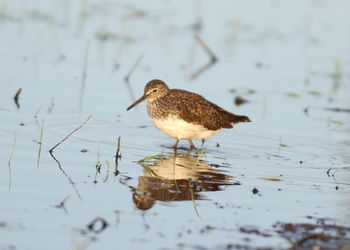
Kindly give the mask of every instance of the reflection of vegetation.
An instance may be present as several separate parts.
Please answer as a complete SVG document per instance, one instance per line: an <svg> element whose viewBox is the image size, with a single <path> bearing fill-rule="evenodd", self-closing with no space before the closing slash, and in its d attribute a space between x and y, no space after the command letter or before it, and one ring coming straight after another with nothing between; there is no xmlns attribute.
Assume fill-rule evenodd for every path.
<svg viewBox="0 0 350 250"><path fill-rule="evenodd" d="M194 167L197 167L200 161L202 156L205 152L205 149L202 149L199 153L195 163Z"/></svg>
<svg viewBox="0 0 350 250"><path fill-rule="evenodd" d="M13 156L16 143L16 135L15 133L14 137L12 149L10 154L8 162L9 176L9 190L10 192L12 182L12 178L11 163Z"/></svg>
<svg viewBox="0 0 350 250"><path fill-rule="evenodd" d="M193 207L198 217L201 219L201 218L198 211L195 200L195 198L193 190L191 186L192 185L190 179L188 184L191 197L191 199L193 203Z"/></svg>
<svg viewBox="0 0 350 250"><path fill-rule="evenodd" d="M338 58L337 57L334 61L334 72L329 76L333 79L333 83L332 92L337 92L337 89L338 91L340 85L340 81L342 77L343 73L343 68L341 60Z"/></svg>
<svg viewBox="0 0 350 250"><path fill-rule="evenodd" d="M164 156L164 154L159 154L155 155L147 156L143 158L136 162L139 164L144 163L151 160L155 158Z"/></svg>
<svg viewBox="0 0 350 250"><path fill-rule="evenodd" d="M105 161L105 162L107 166L106 176L105 177L103 181L105 183L108 181L109 173L110 164L108 160Z"/></svg>
<svg viewBox="0 0 350 250"><path fill-rule="evenodd" d="M141 166L152 176L160 177L157 173L153 171L150 167L146 165L146 163L153 159L157 158L162 157L165 155L163 154L159 154L155 155L147 156L143 158L136 162Z"/></svg>
<svg viewBox="0 0 350 250"><path fill-rule="evenodd" d="M74 189L80 200L81 198L80 194L75 184L71 178L64 170L59 160L54 156L53 151L56 148L64 142L73 134L84 126L89 120L92 116L91 114L82 124L71 132L54 146L49 150L49 152L51 156L56 162L60 170L68 180Z"/></svg>
<svg viewBox="0 0 350 250"><path fill-rule="evenodd" d="M157 173L154 172L151 168L146 165L142 163L139 163L139 165L143 167L151 176L160 177Z"/></svg>

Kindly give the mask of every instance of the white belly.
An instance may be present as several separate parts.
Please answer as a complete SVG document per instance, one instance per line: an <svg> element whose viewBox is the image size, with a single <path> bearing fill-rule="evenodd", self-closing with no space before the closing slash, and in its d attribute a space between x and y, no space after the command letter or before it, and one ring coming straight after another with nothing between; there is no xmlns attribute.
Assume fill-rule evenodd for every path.
<svg viewBox="0 0 350 250"><path fill-rule="evenodd" d="M197 125L189 123L183 120L169 118L165 120L160 120L154 119L152 120L154 124L159 130L172 137L178 139L206 139L210 137L219 131L220 130L209 130L203 126L201 125Z"/></svg>

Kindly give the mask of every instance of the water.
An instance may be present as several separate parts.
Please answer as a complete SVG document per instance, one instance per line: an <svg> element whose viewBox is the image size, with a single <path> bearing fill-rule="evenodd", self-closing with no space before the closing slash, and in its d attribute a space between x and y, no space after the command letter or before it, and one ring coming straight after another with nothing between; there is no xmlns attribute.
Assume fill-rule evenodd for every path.
<svg viewBox="0 0 350 250"><path fill-rule="evenodd" d="M244 1L215 3L206 0L180 3L174 1L140 2L136 5L120 1L86 1L74 2L58 0L29 2L0 2L1 56L0 112L1 116L0 136L1 188L0 249L97 249L124 248L164 249L223 248L231 246L286 248L291 244L272 227L277 223L316 223L318 218L329 218L331 224L349 227L349 114L347 110L336 112L325 108L349 109L348 93L349 83L349 24L346 1L305 1L285 3L270 0L253 4ZM126 108L141 95L146 82L154 78L162 79L170 86L198 93L228 110L251 117L252 123L239 124L232 130L224 130L205 142L203 152L180 149L176 157L169 147L175 141L153 128L143 104L128 112ZM191 76L209 61L208 55L194 39L196 32L218 58L217 62L191 81ZM47 151L85 121L89 114L93 116L85 125L55 149L53 153L69 177L65 176ZM117 137L121 137L118 176L114 175ZM235 107L233 100L238 94L250 102ZM129 77L129 88L124 79L139 57L140 62ZM145 162L146 169L136 161L152 155L161 155ZM12 97L22 87L17 109ZM41 154L39 143L42 125L43 131ZM83 81L84 64L86 69L86 82ZM247 233L255 228L260 233ZM90 225L95 218L103 219ZM184 140L179 146L188 147ZM159 175L154 177L149 168ZM278 178L273 182L265 178Z"/></svg>

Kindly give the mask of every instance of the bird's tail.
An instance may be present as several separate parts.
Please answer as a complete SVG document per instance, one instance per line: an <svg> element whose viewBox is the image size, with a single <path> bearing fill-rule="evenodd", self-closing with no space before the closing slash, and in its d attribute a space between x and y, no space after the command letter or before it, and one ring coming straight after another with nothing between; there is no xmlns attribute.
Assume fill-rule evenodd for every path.
<svg viewBox="0 0 350 250"><path fill-rule="evenodd" d="M242 122L251 122L251 120L246 116L235 116L235 117L232 122L234 124Z"/></svg>

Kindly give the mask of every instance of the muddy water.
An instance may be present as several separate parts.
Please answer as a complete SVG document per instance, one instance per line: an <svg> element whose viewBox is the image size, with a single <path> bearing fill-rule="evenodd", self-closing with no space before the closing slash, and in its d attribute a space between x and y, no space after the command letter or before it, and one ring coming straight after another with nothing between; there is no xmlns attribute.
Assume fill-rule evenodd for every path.
<svg viewBox="0 0 350 250"><path fill-rule="evenodd" d="M349 133L349 37L348 3L344 1L285 3L270 1L255 4L223 2L219 5L204 0L183 4L168 1L142 2L135 5L119 1L81 1L77 3L57 0L22 3L2 1L0 5L1 50L0 121L1 166L0 249L73 249L139 249L210 249L267 247L271 248L308 247L316 245L327 248L349 247L349 186L350 182ZM253 123L237 125L233 130L224 130L204 143L196 141L199 150L189 151L185 142L181 142L177 155L169 148L175 141L156 130L147 116L144 103L126 113L126 108L141 94L145 83L152 78L164 79L170 86L202 94L208 99L233 112L249 116ZM198 33L219 60L202 72L210 58L193 36ZM57 161L47 152L91 115L91 119L52 152ZM237 95L249 101L239 106L233 104ZM139 59L138 64L129 77L129 86L124 79ZM120 144L117 170L115 158L119 136ZM21 87L17 105L12 98Z"/></svg>

